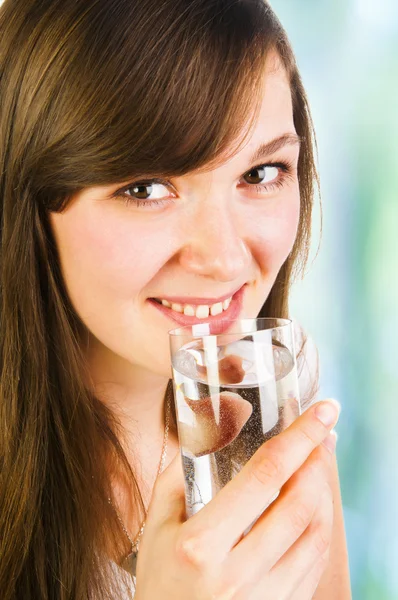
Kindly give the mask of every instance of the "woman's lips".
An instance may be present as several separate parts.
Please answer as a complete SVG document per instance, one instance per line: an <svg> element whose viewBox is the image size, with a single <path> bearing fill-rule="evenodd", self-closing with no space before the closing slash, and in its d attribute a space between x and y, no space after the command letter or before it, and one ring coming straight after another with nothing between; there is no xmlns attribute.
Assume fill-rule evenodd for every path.
<svg viewBox="0 0 398 600"><path fill-rule="evenodd" d="M242 310L243 300L243 295L247 284L245 284L233 297L227 310L224 311L219 315L214 316L210 315L206 318L200 319L194 316L188 316L177 312L157 302L153 299L147 299L151 304L166 316L182 326L191 326L200 323L208 323L210 326L210 334L217 335L227 330L230 325L229 321L237 319Z"/></svg>

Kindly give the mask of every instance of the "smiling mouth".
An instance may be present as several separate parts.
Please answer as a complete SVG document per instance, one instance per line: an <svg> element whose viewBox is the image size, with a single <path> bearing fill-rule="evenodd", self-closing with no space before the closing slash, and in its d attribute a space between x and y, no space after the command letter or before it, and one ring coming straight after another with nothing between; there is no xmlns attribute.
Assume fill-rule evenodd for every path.
<svg viewBox="0 0 398 600"><path fill-rule="evenodd" d="M191 326L201 323L208 323L210 328L210 333L219 334L227 330L231 322L237 319L241 313L243 306L243 298L245 289L248 284L246 283L230 298L211 306L202 305L177 305L173 303L169 306L164 304L165 301L158 298L149 298L147 301L165 316L181 326ZM171 303L166 301L167 305ZM226 307L224 309L224 301ZM211 314L212 312L219 314Z"/></svg>
<svg viewBox="0 0 398 600"><path fill-rule="evenodd" d="M206 319L210 316L217 316L227 311L233 298L233 296L221 302L219 302L212 305L200 305L185 303L187 304L171 303L166 300L156 299L157 298L151 300L175 313L184 315L188 317L195 317L199 319Z"/></svg>
<svg viewBox="0 0 398 600"><path fill-rule="evenodd" d="M153 302L165 309L169 312L179 316L197 319L208 319L212 317L216 317L228 312L231 304L238 296L243 289L247 284L243 284L232 296L223 299L223 300L208 304L199 302L198 299L192 299L191 303L188 298L184 298L185 302L180 302L159 298L150 298L149 300Z"/></svg>

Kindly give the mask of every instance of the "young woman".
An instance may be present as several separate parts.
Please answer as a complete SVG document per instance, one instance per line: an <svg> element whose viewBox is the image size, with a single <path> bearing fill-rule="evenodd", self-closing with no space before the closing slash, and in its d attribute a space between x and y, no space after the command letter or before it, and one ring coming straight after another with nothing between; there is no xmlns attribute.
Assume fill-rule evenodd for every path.
<svg viewBox="0 0 398 600"><path fill-rule="evenodd" d="M318 180L313 155L313 132L307 100L288 39L272 10L263 0L73 0L6 0L0 9L1 376L0 381L0 587L2 600L72 600L135 597L139 600L167 600L348 599L350 594L345 538L332 429L338 418L332 402L315 403L317 365L310 366L312 382L304 389L308 342L297 324L303 408L310 407L291 427L261 448L239 474L198 514L184 522L184 486L170 379L169 332L184 312L194 321L214 319L242 297L241 316L289 317L289 290L294 276L305 264L309 243L314 183ZM279 489L281 494L244 539L241 534ZM132 548L138 535L140 542L135 572ZM332 416L322 422L316 417L330 408Z"/></svg>

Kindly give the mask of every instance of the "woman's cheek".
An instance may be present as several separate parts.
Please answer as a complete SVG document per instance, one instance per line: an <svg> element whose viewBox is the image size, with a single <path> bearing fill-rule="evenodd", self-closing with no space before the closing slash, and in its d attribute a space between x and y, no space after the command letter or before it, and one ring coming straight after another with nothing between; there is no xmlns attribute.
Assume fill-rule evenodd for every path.
<svg viewBox="0 0 398 600"><path fill-rule="evenodd" d="M300 205L298 192L280 201L273 212L268 213L264 218L259 218L253 221L253 252L255 260L270 272L278 271L289 255L294 245L297 234L300 214Z"/></svg>
<svg viewBox="0 0 398 600"><path fill-rule="evenodd" d="M101 289L108 296L113 294L121 300L128 298L131 300L155 275L160 265L162 243L158 236L153 236L150 228L140 227L127 214L122 218L116 218L105 220L99 217L95 220L80 220L76 232L75 241L79 244L80 266L85 275L96 287Z"/></svg>

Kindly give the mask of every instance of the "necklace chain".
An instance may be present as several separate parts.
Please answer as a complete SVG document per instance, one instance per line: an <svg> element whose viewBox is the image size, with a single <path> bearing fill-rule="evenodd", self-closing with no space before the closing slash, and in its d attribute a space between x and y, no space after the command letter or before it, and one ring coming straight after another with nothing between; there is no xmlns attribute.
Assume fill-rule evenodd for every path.
<svg viewBox="0 0 398 600"><path fill-rule="evenodd" d="M167 451L167 447L169 428L170 406L170 395L168 395L166 407L165 423L165 427L162 451L161 457L157 474L155 480L156 481L159 475L163 470ZM108 501L112 506L115 511L122 528L131 545L131 552L138 552L139 542L142 536L145 527L146 521L144 520L136 537L132 539L126 528L122 519L119 512L113 503L109 497Z"/></svg>

